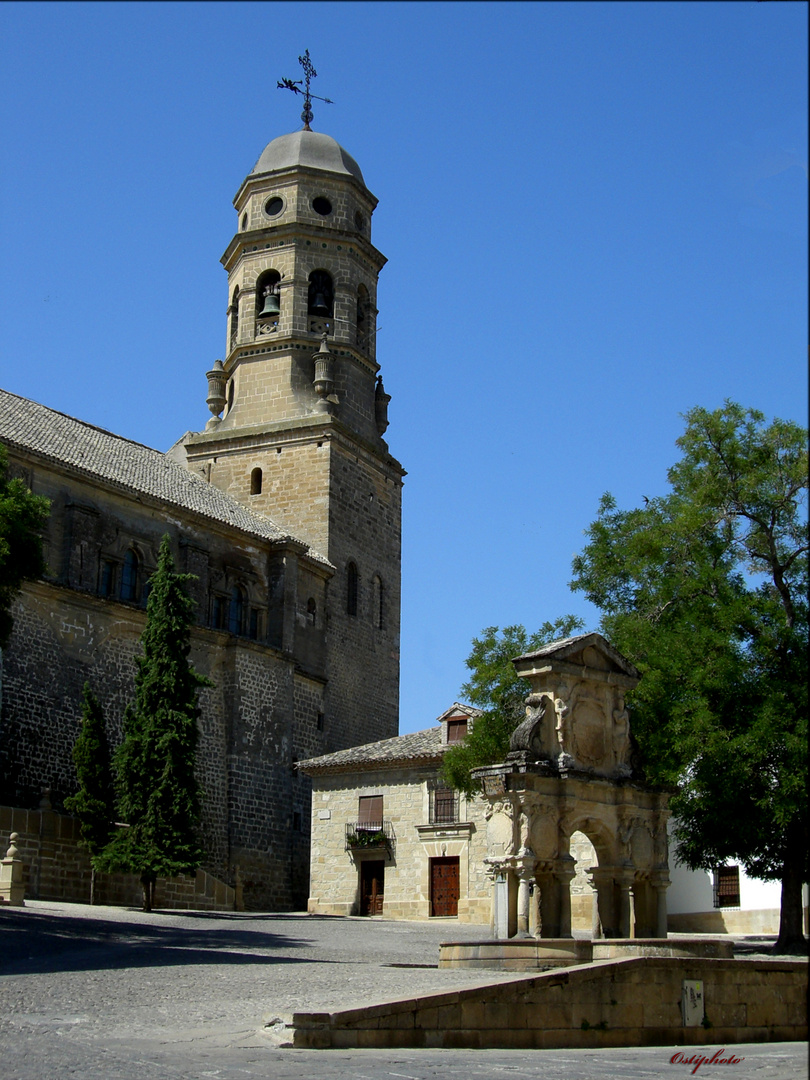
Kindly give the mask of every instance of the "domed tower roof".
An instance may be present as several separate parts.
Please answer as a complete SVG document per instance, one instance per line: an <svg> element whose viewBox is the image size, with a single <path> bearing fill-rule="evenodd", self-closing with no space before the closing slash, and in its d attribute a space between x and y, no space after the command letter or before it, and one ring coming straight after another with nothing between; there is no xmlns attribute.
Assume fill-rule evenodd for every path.
<svg viewBox="0 0 810 1080"><path fill-rule="evenodd" d="M251 175L265 174L302 166L345 175L351 175L365 187L365 182L358 163L332 138L324 133L303 130L275 138L267 145L253 169Z"/></svg>

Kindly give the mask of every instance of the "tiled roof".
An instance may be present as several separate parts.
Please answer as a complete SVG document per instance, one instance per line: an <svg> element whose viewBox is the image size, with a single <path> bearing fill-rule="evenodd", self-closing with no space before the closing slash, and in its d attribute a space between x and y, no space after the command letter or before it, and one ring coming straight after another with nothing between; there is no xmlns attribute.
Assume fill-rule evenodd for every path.
<svg viewBox="0 0 810 1080"><path fill-rule="evenodd" d="M442 757L441 725L429 729L355 747L299 762L297 767L307 774L345 771L351 769L365 769L377 766L388 766L417 762L437 761Z"/></svg>
<svg viewBox="0 0 810 1080"><path fill-rule="evenodd" d="M232 527L257 538L274 542L298 539L281 530L271 519L253 512L199 476L178 465L161 452L115 435L100 428L48 408L28 399L0 390L0 442L35 453L55 463L67 466L90 477L95 477L128 491L147 495L175 507ZM322 562L328 561L310 548L310 555Z"/></svg>

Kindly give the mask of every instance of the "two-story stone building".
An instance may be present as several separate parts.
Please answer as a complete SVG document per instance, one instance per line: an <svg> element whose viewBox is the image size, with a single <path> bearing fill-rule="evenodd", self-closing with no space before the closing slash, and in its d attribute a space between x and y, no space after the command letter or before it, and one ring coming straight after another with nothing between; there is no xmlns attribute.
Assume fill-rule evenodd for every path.
<svg viewBox="0 0 810 1080"><path fill-rule="evenodd" d="M322 914L363 915L383 914L391 918L457 917L463 921L490 923L491 887L484 862L487 852L485 805L482 799L470 799L446 786L441 777L442 755L464 737L479 711L455 702L429 729L299 762L299 770L313 779L312 852L309 911Z"/></svg>

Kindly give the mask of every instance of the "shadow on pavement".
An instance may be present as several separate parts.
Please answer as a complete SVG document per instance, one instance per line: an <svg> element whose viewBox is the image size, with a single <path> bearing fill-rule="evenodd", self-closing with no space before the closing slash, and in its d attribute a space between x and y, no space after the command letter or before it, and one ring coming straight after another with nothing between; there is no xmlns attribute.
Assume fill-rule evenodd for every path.
<svg viewBox="0 0 810 1080"><path fill-rule="evenodd" d="M313 948L310 942L291 936L252 929L165 927L89 917L53 916L47 913L15 910L0 912L0 975L43 973L83 970L97 970L155 966L222 963L264 965L313 962L311 957L294 957L277 955L282 950Z"/></svg>

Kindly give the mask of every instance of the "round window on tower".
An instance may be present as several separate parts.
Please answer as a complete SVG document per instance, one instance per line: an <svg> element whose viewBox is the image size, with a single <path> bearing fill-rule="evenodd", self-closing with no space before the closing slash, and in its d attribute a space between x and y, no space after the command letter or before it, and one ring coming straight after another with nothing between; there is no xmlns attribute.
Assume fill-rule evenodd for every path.
<svg viewBox="0 0 810 1080"><path fill-rule="evenodd" d="M268 200L264 207L265 214L269 217L276 217L284 210L284 202L281 197L275 196Z"/></svg>
<svg viewBox="0 0 810 1080"><path fill-rule="evenodd" d="M332 212L332 204L326 197L318 196L312 200L313 209L320 215L325 217L330 215Z"/></svg>

